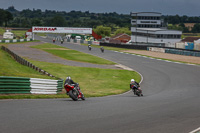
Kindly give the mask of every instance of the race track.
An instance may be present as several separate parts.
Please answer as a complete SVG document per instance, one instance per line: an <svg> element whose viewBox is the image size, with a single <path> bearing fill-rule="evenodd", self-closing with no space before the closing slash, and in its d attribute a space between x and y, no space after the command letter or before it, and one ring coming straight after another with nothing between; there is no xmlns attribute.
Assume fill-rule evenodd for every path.
<svg viewBox="0 0 200 133"><path fill-rule="evenodd" d="M143 81L141 85L145 97L140 97L134 96L132 92L120 95L95 98L87 98L86 101L79 101L75 102L70 99L48 99L26 100L0 100L0 132L5 133L56 133L76 133L80 132L85 133L187 133L199 127L200 127L200 66L174 63L127 54L105 50L105 53L101 53L99 49L92 47L92 51L88 51L87 47L75 44L69 44L65 43L61 45L87 53L89 53L116 62L129 67L139 72L143 75ZM52 42L51 40L40 38L40 40L47 42ZM128 82L126 86L130 86Z"/></svg>

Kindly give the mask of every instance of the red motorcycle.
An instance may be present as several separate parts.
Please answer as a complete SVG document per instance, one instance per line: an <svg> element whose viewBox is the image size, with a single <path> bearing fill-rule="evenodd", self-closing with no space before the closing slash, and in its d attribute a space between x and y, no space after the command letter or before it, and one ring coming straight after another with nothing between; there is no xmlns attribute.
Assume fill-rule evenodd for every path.
<svg viewBox="0 0 200 133"><path fill-rule="evenodd" d="M69 85L70 84L65 84L64 87L67 93L67 95L71 96L69 97L71 98L75 101L76 101L80 98L83 100L85 100L85 98L83 94L80 89L78 82L75 88L75 84Z"/></svg>
<svg viewBox="0 0 200 133"><path fill-rule="evenodd" d="M140 87L141 86L139 86L135 84L131 86L132 90L133 90L134 94L140 97L141 96L143 96L142 91Z"/></svg>

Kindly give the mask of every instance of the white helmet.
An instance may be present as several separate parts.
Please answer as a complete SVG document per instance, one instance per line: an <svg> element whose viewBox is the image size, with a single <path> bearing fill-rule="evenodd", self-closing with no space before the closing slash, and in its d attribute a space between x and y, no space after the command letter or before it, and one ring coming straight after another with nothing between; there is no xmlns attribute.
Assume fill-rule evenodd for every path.
<svg viewBox="0 0 200 133"><path fill-rule="evenodd" d="M69 76L65 79L71 79L71 77Z"/></svg>
<svg viewBox="0 0 200 133"><path fill-rule="evenodd" d="M132 79L131 78L131 82L134 82L136 80Z"/></svg>

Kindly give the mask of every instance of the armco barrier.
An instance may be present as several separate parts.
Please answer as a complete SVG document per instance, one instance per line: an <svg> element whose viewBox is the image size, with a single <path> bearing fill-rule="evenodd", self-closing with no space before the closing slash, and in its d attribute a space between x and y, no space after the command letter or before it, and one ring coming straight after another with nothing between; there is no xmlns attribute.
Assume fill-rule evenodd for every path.
<svg viewBox="0 0 200 133"><path fill-rule="evenodd" d="M7 43L20 42L28 41L32 41L32 39L15 39L11 40L0 40L0 43Z"/></svg>
<svg viewBox="0 0 200 133"><path fill-rule="evenodd" d="M134 49L147 50L147 47L149 46L139 45L135 45L125 44L121 44L107 43L102 43L101 41L100 46L105 46L116 47L121 48Z"/></svg>
<svg viewBox="0 0 200 133"><path fill-rule="evenodd" d="M63 80L58 80L44 79L34 78L30 78L14 77L0 76L0 94L57 94L57 93L62 91L63 85Z"/></svg>
<svg viewBox="0 0 200 133"><path fill-rule="evenodd" d="M159 49L163 50L164 49L165 53L176 54L180 55L193 56L200 57L200 51L185 50L177 49L161 48L157 48L155 49ZM152 49L155 47L147 47L147 50L152 51Z"/></svg>
<svg viewBox="0 0 200 133"><path fill-rule="evenodd" d="M49 76L52 77L56 77L51 74L43 70L38 67L37 67L31 63L22 58L7 48L3 46L1 47L2 49L3 50L7 52L12 56L13 56L14 59L18 62L23 65L25 65L39 72Z"/></svg>

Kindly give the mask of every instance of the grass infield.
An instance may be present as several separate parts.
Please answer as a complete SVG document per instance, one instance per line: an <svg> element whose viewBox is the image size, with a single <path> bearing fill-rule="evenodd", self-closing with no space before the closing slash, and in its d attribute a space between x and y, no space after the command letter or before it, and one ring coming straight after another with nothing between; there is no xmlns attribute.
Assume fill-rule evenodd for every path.
<svg viewBox="0 0 200 133"><path fill-rule="evenodd" d="M129 85L131 77L132 78L137 79L135 80L139 82L141 78L139 74L133 71L113 69L109 69L91 68L80 67L68 66L59 64L43 62L36 61L28 59L26 59L35 65L57 77L64 79L68 76L71 76L74 81L79 83L82 91L86 97L96 97L119 94L125 92L129 90ZM1 67L0 75L3 76L24 77L41 78L52 78L41 74L38 72L28 67L22 65L18 63L7 53L2 50L0 50L0 69ZM63 92L63 93L55 95L34 95L30 94L24 95L25 94L18 95L20 94L8 95L0 95L0 99L24 99L47 98L64 98L69 97ZM51 52L57 51L57 52L54 53L58 53L62 50L56 51L56 47L60 49L60 47L53 46L48 44L44 47L49 46ZM91 58L91 56L87 56L84 58ZM107 64L114 64L113 62L109 61L110 63ZM72 51L76 53L80 53L76 51ZM74 54L74 56L79 56L76 54ZM81 58L79 57L72 57L75 58ZM104 61L106 60L102 59L104 63ZM69 51L70 49L66 50ZM92 57L95 58L97 57Z"/></svg>
<svg viewBox="0 0 200 133"><path fill-rule="evenodd" d="M115 63L98 57L90 55L90 54L83 53L78 51L69 49L65 47L60 46L48 43L44 43L44 44L33 46L31 47L34 48L40 49L52 54L68 60L72 60L75 61L91 63L98 64L111 65L115 64Z"/></svg>

